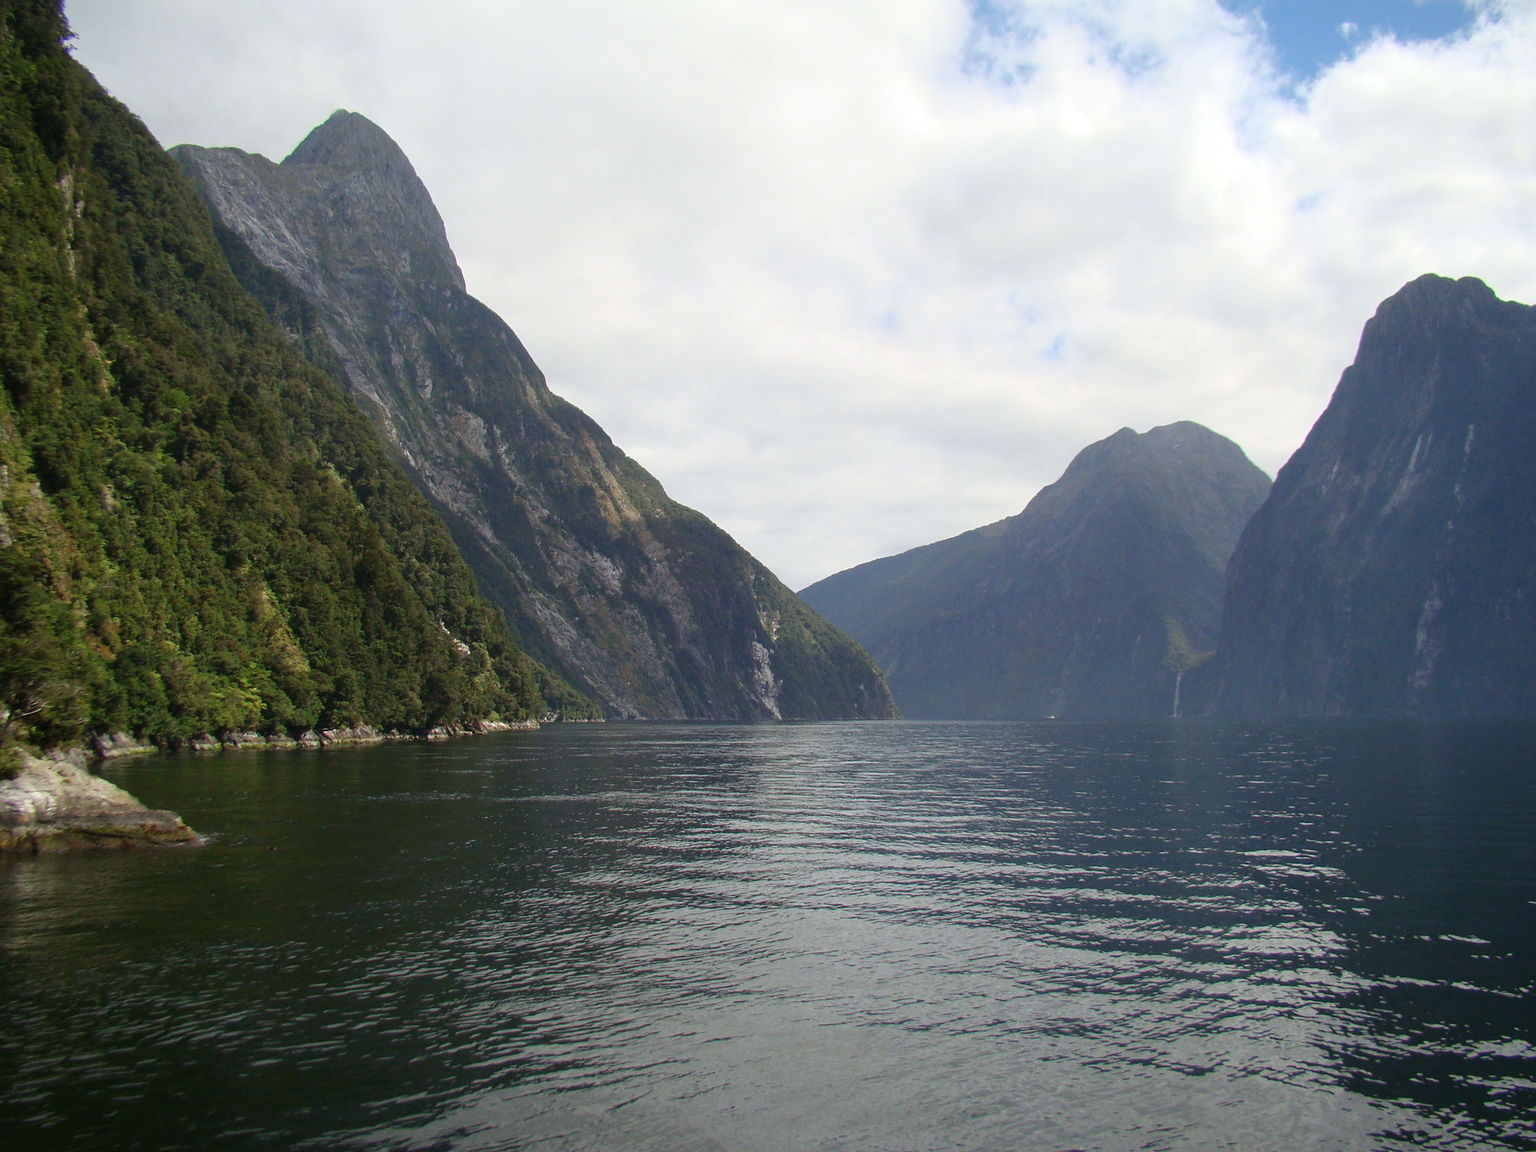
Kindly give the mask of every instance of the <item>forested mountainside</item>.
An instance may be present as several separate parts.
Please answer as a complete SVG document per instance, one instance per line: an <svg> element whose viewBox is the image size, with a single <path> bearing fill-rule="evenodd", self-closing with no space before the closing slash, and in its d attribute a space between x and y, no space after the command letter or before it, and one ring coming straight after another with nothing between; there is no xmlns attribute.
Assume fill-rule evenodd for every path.
<svg viewBox="0 0 1536 1152"><path fill-rule="evenodd" d="M440 510L489 598L503 610L526 648L597 698L616 717L727 719L881 717L893 714L889 690L865 653L807 607L714 523L669 499L658 482L618 448L592 419L553 393L512 329L467 292L436 207L404 154L380 128L356 113L337 112L280 163L233 149L182 147L173 150L216 214L229 259L245 284L318 363L334 370L379 426L408 472Z"/></svg>
<svg viewBox="0 0 1536 1152"><path fill-rule="evenodd" d="M1110 717L1167 716L1174 711L1183 674L1216 646L1226 564L1240 532L1269 489L1269 480L1234 443L1197 424L1182 422L1138 434L1127 428L1083 450L1056 483L1043 489L1020 514L959 536L841 572L802 591L803 598L868 648L887 673L899 708L911 716L961 718Z"/></svg>
<svg viewBox="0 0 1536 1152"><path fill-rule="evenodd" d="M204 207L172 161L136 119L102 90L62 47L67 29L57 0L6 0L0 14L0 582L0 732L47 744L117 731L172 744L202 734L369 726L406 731L589 710L589 703L518 649L498 613L476 594L472 576L432 509L396 466L357 407L278 330L232 275Z"/></svg>
<svg viewBox="0 0 1536 1152"><path fill-rule="evenodd" d="M1501 300L1479 280L1424 276L1385 301L1364 330L1358 352L1308 438L1277 476L1272 493L1248 526L1232 560L1220 650L1214 665L1216 711L1231 716L1306 715L1530 716L1536 712L1536 423L1536 308Z"/></svg>

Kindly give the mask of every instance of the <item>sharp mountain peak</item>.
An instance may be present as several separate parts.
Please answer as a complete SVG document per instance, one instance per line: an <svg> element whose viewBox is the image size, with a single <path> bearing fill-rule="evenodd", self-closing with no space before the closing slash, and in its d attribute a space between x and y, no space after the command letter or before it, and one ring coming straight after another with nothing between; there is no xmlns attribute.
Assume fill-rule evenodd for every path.
<svg viewBox="0 0 1536 1152"><path fill-rule="evenodd" d="M510 327L468 293L431 198L399 146L366 117L341 109L312 131L281 165L224 150L178 150L178 156L222 226L221 239L247 286L361 402L414 480L439 509L493 603L502 609L524 645L602 702L611 715L624 717L742 719L889 715L893 711L886 684L863 652L813 613L713 523L671 501L656 480L621 452L590 418L548 390L541 373Z"/></svg>
<svg viewBox="0 0 1536 1152"><path fill-rule="evenodd" d="M337 109L299 143L284 161L283 165L353 165L362 167L387 169L400 166L416 179L416 174L404 152L389 134L364 115L344 109Z"/></svg>
<svg viewBox="0 0 1536 1152"><path fill-rule="evenodd" d="M434 200L402 149L383 129L356 111L338 110L309 133L280 165L233 149L179 146L171 150L220 218L239 215L248 227L244 238L262 262L285 271L312 292L326 279L317 262L324 235L345 234L345 251L333 251L330 258L350 264L354 270L464 291L465 283Z"/></svg>

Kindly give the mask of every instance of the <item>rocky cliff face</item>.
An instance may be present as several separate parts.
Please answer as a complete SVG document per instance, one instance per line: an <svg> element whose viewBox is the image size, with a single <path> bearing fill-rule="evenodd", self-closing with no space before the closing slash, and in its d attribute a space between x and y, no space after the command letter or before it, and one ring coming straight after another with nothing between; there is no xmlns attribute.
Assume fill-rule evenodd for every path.
<svg viewBox="0 0 1536 1152"><path fill-rule="evenodd" d="M865 645L887 671L898 705L911 716L985 718L1160 716L1172 713L1179 674L1215 646L1225 566L1243 525L1264 498L1270 482L1233 443L1194 423L1178 423L1139 435L1127 428L1081 452L1057 483L1042 490L1021 514L960 536L843 572L804 590L805 600Z"/></svg>
<svg viewBox="0 0 1536 1152"><path fill-rule="evenodd" d="M1278 475L1272 494L1251 523L1233 557L1220 653L1215 665L1218 710L1231 715L1527 715L1536 707L1536 481L1531 454L1536 438L1536 309L1498 299L1478 280L1425 276L1388 299L1365 328L1357 355L1304 444Z"/></svg>
<svg viewBox="0 0 1536 1152"><path fill-rule="evenodd" d="M554 394L511 329L467 293L439 216L405 156L383 131L359 115L338 111L280 164L232 149L176 148L177 158L212 208L237 275L319 363L336 373L371 414L417 483L439 507L489 599L503 609L524 646L599 699L617 717L682 718L878 717L892 714L889 692L868 659L703 516L677 504L589 418Z"/></svg>

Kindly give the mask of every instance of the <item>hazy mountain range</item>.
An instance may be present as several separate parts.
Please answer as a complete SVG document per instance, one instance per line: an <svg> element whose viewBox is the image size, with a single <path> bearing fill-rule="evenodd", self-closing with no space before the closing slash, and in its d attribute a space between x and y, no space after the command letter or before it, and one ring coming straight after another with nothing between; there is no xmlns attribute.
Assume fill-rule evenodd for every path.
<svg viewBox="0 0 1536 1152"><path fill-rule="evenodd" d="M1119 433L1087 449L1017 517L919 549L850 569L804 589L805 599L867 646L887 670L899 705L914 715L972 717L1168 715L1181 688L1183 711L1222 716L1529 716L1536 708L1536 482L1529 454L1536 437L1536 309L1500 300L1479 280L1424 276L1382 303L1322 417L1271 487L1233 444L1194 424Z"/></svg>
<svg viewBox="0 0 1536 1152"><path fill-rule="evenodd" d="M1216 646L1227 561L1244 526L1268 493L1269 480L1232 442L1188 421L1138 434L1126 428L1082 451L1057 482L1045 488L1016 516L934 544L839 573L802 591L805 600L865 646L886 671L900 707L911 716L988 718L1160 716L1172 712L1175 683L1187 664Z"/></svg>

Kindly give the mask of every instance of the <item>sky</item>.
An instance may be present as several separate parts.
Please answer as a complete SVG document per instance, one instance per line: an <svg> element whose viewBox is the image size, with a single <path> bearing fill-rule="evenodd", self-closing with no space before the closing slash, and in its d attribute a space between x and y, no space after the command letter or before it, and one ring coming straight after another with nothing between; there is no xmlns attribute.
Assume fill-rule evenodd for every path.
<svg viewBox="0 0 1536 1152"><path fill-rule="evenodd" d="M1117 431L1193 419L1238 442L1271 476L1299 445L1326 403L1376 305L1421 273L1480 277L1504 298L1536 303L1536 0L643 0L66 0L76 55L162 142L239 147L279 160L337 107L366 114L405 149L441 211L470 290L516 329L555 391L582 407L681 501L709 515L795 589L847 567L1014 515L1086 445Z"/></svg>

